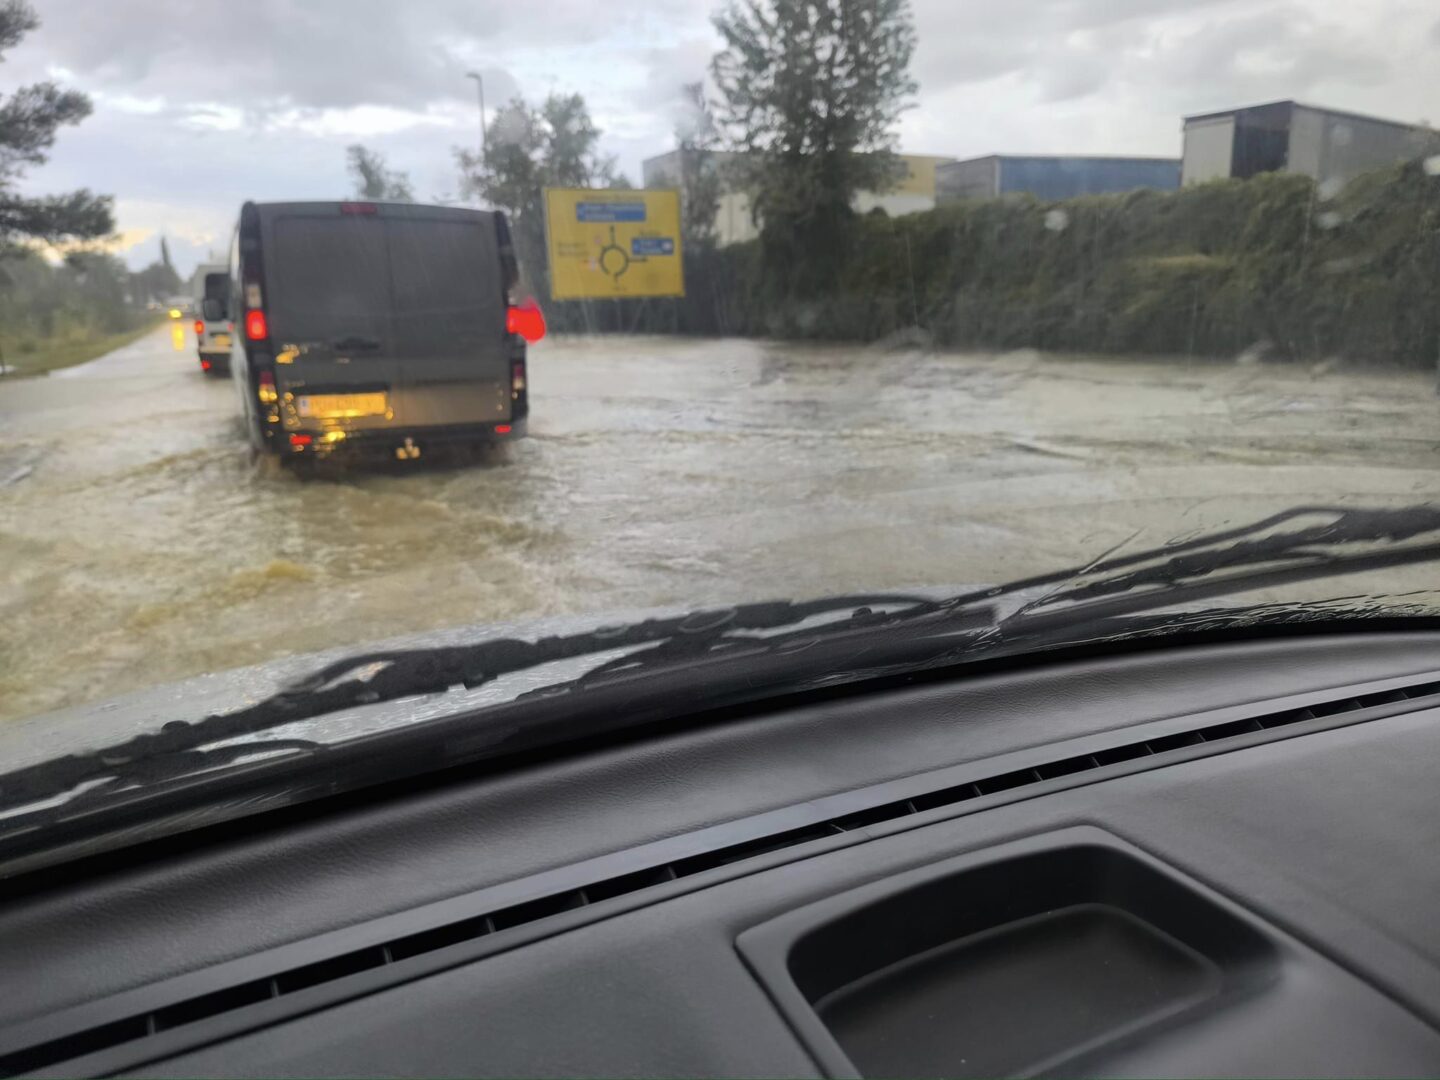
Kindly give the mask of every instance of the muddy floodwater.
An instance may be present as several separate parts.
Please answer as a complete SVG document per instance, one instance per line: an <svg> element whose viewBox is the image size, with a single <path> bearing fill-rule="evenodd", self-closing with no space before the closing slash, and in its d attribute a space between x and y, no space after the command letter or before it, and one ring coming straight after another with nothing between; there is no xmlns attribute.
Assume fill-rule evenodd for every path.
<svg viewBox="0 0 1440 1080"><path fill-rule="evenodd" d="M1302 503L1396 503L1434 498L1440 457L1440 408L1430 375L1228 363L926 352L853 347L614 337L551 340L532 350L530 438L472 460L301 476L250 462L229 381L202 377L190 346L175 350L167 328L103 359L45 377L0 380L0 718L20 716L208 671L414 631L525 615L724 602L914 585L991 582L1083 561L1123 541L1143 546ZM1425 566L1405 571L1420 587L1435 575Z"/></svg>

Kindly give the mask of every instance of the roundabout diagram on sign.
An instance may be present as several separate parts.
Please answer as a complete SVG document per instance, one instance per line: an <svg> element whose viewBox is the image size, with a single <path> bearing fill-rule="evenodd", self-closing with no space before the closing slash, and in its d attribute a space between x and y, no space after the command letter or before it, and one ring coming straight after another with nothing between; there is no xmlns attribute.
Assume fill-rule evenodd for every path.
<svg viewBox="0 0 1440 1080"><path fill-rule="evenodd" d="M616 233L615 226L611 225L609 232L609 242L600 249L598 263L601 270L618 280L630 267L631 260L622 247L616 243Z"/></svg>

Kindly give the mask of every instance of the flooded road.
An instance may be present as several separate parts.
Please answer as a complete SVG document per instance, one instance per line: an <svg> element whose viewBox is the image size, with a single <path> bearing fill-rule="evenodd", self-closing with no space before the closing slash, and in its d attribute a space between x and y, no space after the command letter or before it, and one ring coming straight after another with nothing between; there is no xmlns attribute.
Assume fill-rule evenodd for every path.
<svg viewBox="0 0 1440 1080"><path fill-rule="evenodd" d="M436 627L528 615L721 602L911 585L992 582L1086 560L1123 541L1140 547L1302 503L1415 502L1436 496L1440 411L1428 374L1325 372L1269 366L979 354L621 337L549 340L531 352L532 437L468 462L305 476L252 464L239 429L231 383L202 376L190 346L174 350L167 327L103 359L44 378L0 380L0 718L15 717L213 670Z"/></svg>

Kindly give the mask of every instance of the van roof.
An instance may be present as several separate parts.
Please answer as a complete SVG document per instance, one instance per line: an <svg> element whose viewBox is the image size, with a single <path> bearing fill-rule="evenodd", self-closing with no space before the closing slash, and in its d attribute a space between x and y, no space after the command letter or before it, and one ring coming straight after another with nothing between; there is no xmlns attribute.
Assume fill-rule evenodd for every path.
<svg viewBox="0 0 1440 1080"><path fill-rule="evenodd" d="M332 212L338 215L342 213L342 207L360 205L374 206L378 215L391 219L464 220L488 219L494 216L494 211L484 211L471 208L420 203L395 202L365 199L346 199L342 200L318 200L275 202L253 202L246 204L255 208L261 220L270 220L283 215L308 212Z"/></svg>

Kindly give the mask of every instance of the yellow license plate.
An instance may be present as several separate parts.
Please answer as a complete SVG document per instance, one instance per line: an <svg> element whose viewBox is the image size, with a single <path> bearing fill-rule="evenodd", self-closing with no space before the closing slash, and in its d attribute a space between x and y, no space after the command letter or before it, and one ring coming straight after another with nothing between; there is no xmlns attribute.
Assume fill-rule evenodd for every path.
<svg viewBox="0 0 1440 1080"><path fill-rule="evenodd" d="M299 396L297 400L297 411L301 417L326 419L331 418L348 418L383 415L387 412L386 394L382 392Z"/></svg>
<svg viewBox="0 0 1440 1080"><path fill-rule="evenodd" d="M225 348L229 348L231 344L230 336L225 334L218 334L212 336L212 342L216 347Z"/></svg>

